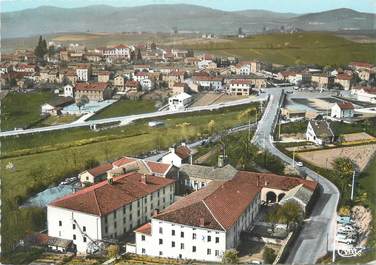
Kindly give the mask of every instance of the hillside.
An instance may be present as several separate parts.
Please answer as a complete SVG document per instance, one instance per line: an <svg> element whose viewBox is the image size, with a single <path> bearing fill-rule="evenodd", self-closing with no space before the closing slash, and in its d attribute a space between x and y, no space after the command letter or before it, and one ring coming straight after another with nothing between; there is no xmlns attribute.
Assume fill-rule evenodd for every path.
<svg viewBox="0 0 376 265"><path fill-rule="evenodd" d="M41 34L53 34L65 32L132 32L136 31L159 32L170 32L175 28L181 31L198 32L207 32L221 34L235 34L240 26L245 32L253 34L261 32L265 29L271 30L286 27L295 27L305 30L318 30L322 31L348 28L367 29L375 29L375 14L362 13L347 9L341 9L299 16L291 13L279 13L262 10L249 10L229 12L194 5L172 4L170 5L152 5L132 7L115 7L103 5L90 6L81 8L62 8L47 6L13 12L1 13L1 33L3 38L26 37Z"/></svg>
<svg viewBox="0 0 376 265"><path fill-rule="evenodd" d="M226 56L234 55L244 59L259 59L267 62L287 65L296 64L340 65L347 64L352 61L366 61L372 63L376 63L376 43L362 44L356 43L334 35L330 33L308 32L303 33L285 34L278 33L263 35L258 35L242 39L232 38L230 42L215 43L207 44L196 44L188 47L196 50Z"/></svg>

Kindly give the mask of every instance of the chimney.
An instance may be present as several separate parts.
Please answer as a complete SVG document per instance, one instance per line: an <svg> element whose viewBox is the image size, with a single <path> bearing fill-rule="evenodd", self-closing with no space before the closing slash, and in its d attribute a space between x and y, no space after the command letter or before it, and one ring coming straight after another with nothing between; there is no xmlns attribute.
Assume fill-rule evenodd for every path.
<svg viewBox="0 0 376 265"><path fill-rule="evenodd" d="M141 183L146 185L147 183L147 178L146 174L143 174L141 177Z"/></svg>
<svg viewBox="0 0 376 265"><path fill-rule="evenodd" d="M199 218L199 225L200 227L204 227L205 226L205 222L204 218Z"/></svg>
<svg viewBox="0 0 376 265"><path fill-rule="evenodd" d="M107 181L111 186L113 183L113 173L110 171L112 170L108 171L107 172Z"/></svg>

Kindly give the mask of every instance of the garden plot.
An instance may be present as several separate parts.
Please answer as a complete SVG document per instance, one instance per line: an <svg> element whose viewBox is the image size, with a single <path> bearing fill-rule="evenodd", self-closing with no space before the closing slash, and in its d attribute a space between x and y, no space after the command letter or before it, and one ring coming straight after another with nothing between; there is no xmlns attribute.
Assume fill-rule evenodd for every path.
<svg viewBox="0 0 376 265"><path fill-rule="evenodd" d="M365 168L369 161L373 156L376 150L376 144L371 144L367 145L361 145L355 146L334 148L314 151L302 152L296 153L299 159L306 161L318 167L332 169L332 162L337 158L343 157L347 157L354 161L361 171Z"/></svg>
<svg viewBox="0 0 376 265"><path fill-rule="evenodd" d="M359 132L361 133L357 133L345 134L343 136L343 141L346 142L355 142L370 141L375 139L376 138L370 135L365 132Z"/></svg>

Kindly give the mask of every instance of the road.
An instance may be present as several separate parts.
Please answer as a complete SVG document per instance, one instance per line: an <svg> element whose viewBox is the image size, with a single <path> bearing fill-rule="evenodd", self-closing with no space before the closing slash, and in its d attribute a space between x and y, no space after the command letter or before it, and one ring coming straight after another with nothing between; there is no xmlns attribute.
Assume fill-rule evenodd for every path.
<svg viewBox="0 0 376 265"><path fill-rule="evenodd" d="M247 104L266 100L267 94L261 94L261 96L233 101L210 105L208 106L200 106L188 108L184 110L174 111L161 111L125 116L115 117L103 119L94 120L78 122L73 122L73 123L44 127L27 129L23 130L16 130L0 132L0 137L3 137L29 134L45 132L68 129L82 127L87 127L102 124L117 122L119 122L124 125L139 119L154 118L170 115L195 112L200 111L208 111L215 110L223 108Z"/></svg>
<svg viewBox="0 0 376 265"><path fill-rule="evenodd" d="M316 203L309 219L305 220L303 228L296 241L286 261L289 264L312 264L316 263L318 259L333 249L333 244L335 237L336 211L340 194L336 186L322 176L306 167L300 167L299 170L302 175L305 175L317 181L322 188L322 192ZM253 138L252 142L267 150L277 156L287 164L292 164L292 159L278 150L274 145L272 136L279 112L281 100L283 94L280 88L275 88L268 90L270 96L269 103L266 108L263 116L259 123Z"/></svg>

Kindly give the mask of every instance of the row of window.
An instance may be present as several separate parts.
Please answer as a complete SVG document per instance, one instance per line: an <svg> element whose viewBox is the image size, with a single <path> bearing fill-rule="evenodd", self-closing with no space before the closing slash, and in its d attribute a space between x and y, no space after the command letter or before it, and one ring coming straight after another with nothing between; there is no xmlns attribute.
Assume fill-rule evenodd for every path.
<svg viewBox="0 0 376 265"><path fill-rule="evenodd" d="M197 239L197 234L195 233L192 234L192 239L195 240ZM211 236L207 236L207 242L211 242L212 241L212 237ZM219 237L215 237L215 243L219 243ZM163 239L159 239L159 245L162 245L163 243ZM181 232L180 235L181 238L184 238L184 232ZM172 236L175 236L175 232L176 231L172 230ZM142 235L142 241L145 241L145 237L146 236ZM172 245L174 245L171 247L174 247L175 243L176 242L172 241Z"/></svg>
<svg viewBox="0 0 376 265"><path fill-rule="evenodd" d="M211 255L212 254L212 250L208 248L207 251L207 255ZM192 246L192 252L195 253L196 253L196 246ZM219 250L215 250L215 256L219 256ZM142 254L146 254L146 251L143 247L142 250ZM163 252L161 251L159 251L159 256L162 256L163 254ZM182 259L182 254L179 254L179 258ZM185 247L181 248L181 249L185 249L183 248Z"/></svg>

